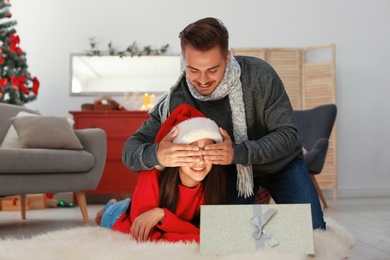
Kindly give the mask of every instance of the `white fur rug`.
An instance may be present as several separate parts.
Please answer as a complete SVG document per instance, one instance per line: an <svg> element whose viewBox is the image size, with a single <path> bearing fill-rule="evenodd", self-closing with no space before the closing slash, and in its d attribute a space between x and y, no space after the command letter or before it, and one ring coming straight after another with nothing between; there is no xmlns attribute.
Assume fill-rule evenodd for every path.
<svg viewBox="0 0 390 260"><path fill-rule="evenodd" d="M195 243L138 243L131 239L128 235L95 226L89 226L56 231L38 235L30 239L19 240L10 238L4 240L0 240L0 259L14 260L18 259L37 259L41 260L64 259L95 259L100 260L114 259L118 260L133 259L227 259L284 259L333 259L346 259L355 243L354 238L342 227L332 220L327 219L327 231L314 230L314 234L316 255L314 258L295 253L284 253L273 251L258 251L246 254L232 254L221 256L213 256L201 255L199 252L199 245Z"/></svg>

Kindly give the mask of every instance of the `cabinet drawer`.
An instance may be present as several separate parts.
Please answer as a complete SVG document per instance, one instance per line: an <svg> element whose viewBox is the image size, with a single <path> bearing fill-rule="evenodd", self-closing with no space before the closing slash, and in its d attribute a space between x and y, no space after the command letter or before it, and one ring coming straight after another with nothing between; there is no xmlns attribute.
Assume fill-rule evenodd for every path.
<svg viewBox="0 0 390 260"><path fill-rule="evenodd" d="M100 128L104 130L108 136L128 136L128 137L138 129L147 118L123 118L118 120L117 118L98 118L90 119L84 118L86 119L78 119L78 128Z"/></svg>
<svg viewBox="0 0 390 260"><path fill-rule="evenodd" d="M135 187L138 179L138 174L132 172L119 162L118 163L109 161L107 161L102 177L96 190L96 192L91 192L94 193L119 194L124 193L133 193Z"/></svg>
<svg viewBox="0 0 390 260"><path fill-rule="evenodd" d="M121 161L122 159L122 153L125 141L127 140L127 136L126 138L121 138L109 139L107 145L107 160L116 160Z"/></svg>

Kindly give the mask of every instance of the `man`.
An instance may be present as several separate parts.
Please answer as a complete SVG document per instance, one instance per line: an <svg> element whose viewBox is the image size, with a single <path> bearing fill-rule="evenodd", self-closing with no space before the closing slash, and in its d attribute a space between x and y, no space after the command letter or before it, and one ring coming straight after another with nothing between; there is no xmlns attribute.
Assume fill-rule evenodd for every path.
<svg viewBox="0 0 390 260"><path fill-rule="evenodd" d="M123 163L133 171L164 167L192 166L200 156L214 164L224 165L227 176L230 203L252 203L255 192L260 186L267 189L276 203L311 203L313 228L326 229L319 198L302 158L302 143L297 134L292 107L281 80L272 67L262 60L252 57L233 57L229 50L228 41L228 32L222 22L214 18L204 18L189 25L179 34L185 70L177 82L150 112L150 118L126 141L123 152ZM173 144L172 140L178 133L177 129L157 144L152 143L162 123L174 109L184 102L195 107L218 124L224 142L207 146L202 150L190 145Z"/></svg>

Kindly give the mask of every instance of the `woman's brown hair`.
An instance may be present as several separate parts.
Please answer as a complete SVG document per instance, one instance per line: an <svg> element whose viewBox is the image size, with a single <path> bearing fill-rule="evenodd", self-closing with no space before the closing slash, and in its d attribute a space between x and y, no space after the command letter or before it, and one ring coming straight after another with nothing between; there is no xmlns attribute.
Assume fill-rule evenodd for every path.
<svg viewBox="0 0 390 260"><path fill-rule="evenodd" d="M223 170L223 166L219 165L213 165L210 171L207 175L201 182L202 188L204 193L205 201L205 205L211 205L222 204L226 203L226 184L225 175ZM160 201L159 206L162 208L166 208L174 213L176 210L179 197L179 184L181 183L179 173L179 167L173 167L171 168L165 168L163 172L161 173L159 181L160 193Z"/></svg>
<svg viewBox="0 0 390 260"><path fill-rule="evenodd" d="M179 185L181 182L178 167L166 167L161 173L159 177L160 198L159 207L167 209L174 213L176 212L177 204L179 197ZM224 171L222 165L213 165L210 171L207 175L201 182L202 188L204 195L206 205L212 205L225 204L227 196L226 191L226 179ZM131 201L126 211L126 217L122 219L124 220L129 217L131 208ZM196 217L195 215L192 223L199 226L199 213Z"/></svg>

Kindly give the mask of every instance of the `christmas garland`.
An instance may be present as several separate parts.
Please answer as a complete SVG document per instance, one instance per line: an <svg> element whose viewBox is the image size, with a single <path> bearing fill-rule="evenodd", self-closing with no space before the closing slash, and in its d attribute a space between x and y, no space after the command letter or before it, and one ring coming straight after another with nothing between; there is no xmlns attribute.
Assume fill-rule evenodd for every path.
<svg viewBox="0 0 390 260"><path fill-rule="evenodd" d="M132 56L151 55L157 55L161 54L166 53L167 50L170 44L166 44L161 47L162 48L157 49L153 49L150 45L145 46L141 49L140 50L135 41L124 50L120 51L114 48L112 43L111 41L108 45L108 50L106 50L102 51L97 48L97 43L95 37L89 37L89 43L91 48L88 52L87 50L87 55L92 56L108 55L124 57L122 56L129 56L134 57Z"/></svg>

